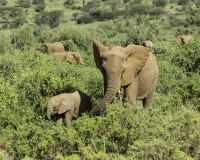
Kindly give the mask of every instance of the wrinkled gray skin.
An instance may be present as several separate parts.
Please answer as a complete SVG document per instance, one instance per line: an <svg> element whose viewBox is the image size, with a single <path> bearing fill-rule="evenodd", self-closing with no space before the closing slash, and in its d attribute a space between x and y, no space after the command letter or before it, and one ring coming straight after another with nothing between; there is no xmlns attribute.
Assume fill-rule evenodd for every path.
<svg viewBox="0 0 200 160"><path fill-rule="evenodd" d="M155 56L150 52L148 48L138 45L131 44L124 48L119 46L115 46L110 49L99 42L95 39L93 39L93 47L94 57L97 68L99 68L103 76L104 80L104 96L96 106L89 112L89 116L91 117L95 115L99 115L105 108L105 103L112 103L113 99L118 91L123 87L124 89L125 95L132 106L131 108L136 108L136 100L142 100L144 108L147 109L151 107L152 105L154 95L158 78L158 68Z"/></svg>
<svg viewBox="0 0 200 160"><path fill-rule="evenodd" d="M40 44L35 48L38 50L42 52L43 53L49 53L50 54L54 52L64 52L65 50L63 44L59 42L54 42L56 43L46 43Z"/></svg>
<svg viewBox="0 0 200 160"><path fill-rule="evenodd" d="M54 58L58 59L62 61L67 61L72 64L75 64L79 62L82 64L84 64L81 56L78 52L54 52L49 55L51 57L49 58Z"/></svg>
<svg viewBox="0 0 200 160"><path fill-rule="evenodd" d="M51 115L56 115L56 124L57 126L61 126L63 122L63 117L65 120L66 126L69 128L71 125L72 118L76 118L80 116L81 116L81 114L85 112L89 112L92 108L92 105L90 100L88 96L84 93L80 91L76 91L73 93L64 93L51 97L48 102L47 107L47 117L50 121L51 117Z"/></svg>
<svg viewBox="0 0 200 160"><path fill-rule="evenodd" d="M177 36L176 38L176 42L179 44L187 44L193 37L190 35L180 35L182 36Z"/></svg>
<svg viewBox="0 0 200 160"><path fill-rule="evenodd" d="M149 48L153 47L153 42L149 40L145 41L144 41L140 44L143 46Z"/></svg>

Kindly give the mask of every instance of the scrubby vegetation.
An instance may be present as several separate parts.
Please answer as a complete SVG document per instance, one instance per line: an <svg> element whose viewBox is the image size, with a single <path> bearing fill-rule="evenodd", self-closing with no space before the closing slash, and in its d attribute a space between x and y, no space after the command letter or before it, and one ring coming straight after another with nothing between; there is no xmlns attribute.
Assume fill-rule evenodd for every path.
<svg viewBox="0 0 200 160"><path fill-rule="evenodd" d="M162 3L158 1L146 1L142 4L137 0L115 1L106 0L98 1L58 1L46 0L41 2L46 5L41 12L35 8L39 1L30 2L30 7L22 10L27 13L22 15L21 8L15 9L16 5L26 1L1 1L0 14L7 14L8 20L1 16L0 47L0 153L0 158L3 151L11 159L61 160L96 159L121 159L138 160L142 159L175 160L200 160L200 74L200 33L198 19L199 15L198 2L186 1L182 4L178 1L168 1ZM70 130L64 126L56 128L54 120L50 121L46 119L46 110L47 100L52 96L65 92L72 92L80 90L86 93L91 99L93 106L98 103L103 94L103 78L94 61L91 40L95 37L107 46L119 45L124 47L131 43L138 44L145 40L149 39L153 41L154 45L151 50L156 56L159 67L159 78L153 106L148 112L144 111L140 102L134 111L130 112L128 103L123 107L119 106L117 96L114 103L106 105L107 116L90 118L86 114L74 121ZM86 65L72 65L48 58L48 56L35 50L38 43L61 41L67 51L79 51ZM194 38L186 45L176 45L175 36L183 34L191 34ZM60 16L55 27L50 25L53 20L46 19L46 23L41 19L42 15L47 17L59 11ZM13 26L15 18L19 18L23 15L27 21L19 25ZM12 15L15 11L20 13ZM34 19L33 15L37 15Z"/></svg>

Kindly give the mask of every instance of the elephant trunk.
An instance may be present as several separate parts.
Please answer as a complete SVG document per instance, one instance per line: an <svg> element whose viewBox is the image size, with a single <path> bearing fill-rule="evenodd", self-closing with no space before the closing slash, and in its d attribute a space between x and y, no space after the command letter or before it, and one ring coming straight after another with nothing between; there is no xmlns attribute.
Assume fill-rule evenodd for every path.
<svg viewBox="0 0 200 160"><path fill-rule="evenodd" d="M105 108L105 103L111 103L114 97L119 90L121 86L119 85L117 88L116 85L111 85L113 86L108 86L106 89L105 95L104 96L100 102L89 112L89 116L92 117L97 114Z"/></svg>
<svg viewBox="0 0 200 160"><path fill-rule="evenodd" d="M50 121L51 119L51 114L50 110L47 110L47 117Z"/></svg>

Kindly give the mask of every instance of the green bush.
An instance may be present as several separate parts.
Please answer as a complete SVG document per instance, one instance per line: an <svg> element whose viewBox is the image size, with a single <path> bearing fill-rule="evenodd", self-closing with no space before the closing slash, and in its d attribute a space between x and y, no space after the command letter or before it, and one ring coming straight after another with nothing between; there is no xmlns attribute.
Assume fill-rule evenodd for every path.
<svg viewBox="0 0 200 160"><path fill-rule="evenodd" d="M78 18L77 17L77 21L76 19L77 24L85 24L92 23L96 20L89 14L85 14L83 15Z"/></svg>
<svg viewBox="0 0 200 160"><path fill-rule="evenodd" d="M164 7L162 8L166 7L167 3L168 5L168 0L155 0L152 2L154 6L155 5L157 7Z"/></svg>
<svg viewBox="0 0 200 160"><path fill-rule="evenodd" d="M101 9L103 10L99 9L97 10L96 8L95 10L91 10L90 13L90 14L95 20L100 21L106 21L114 18L114 13L109 10Z"/></svg>
<svg viewBox="0 0 200 160"><path fill-rule="evenodd" d="M12 52L13 48L13 46L11 44L10 39L5 36L6 35L1 34L0 37L0 42L1 40L0 47L0 54L5 54L11 52Z"/></svg>
<svg viewBox="0 0 200 160"><path fill-rule="evenodd" d="M84 29L86 28L79 28L73 27L75 28L70 27L66 27L61 31L59 32L58 37L56 37L55 36L54 41L58 40L63 42L63 44L66 48L68 50L69 48L69 51L76 51L87 52L89 48L90 49L92 48L91 43L91 41L94 36L94 29L92 28Z"/></svg>
<svg viewBox="0 0 200 160"><path fill-rule="evenodd" d="M45 1L46 0L39 0L36 5L35 10L36 12L40 12L44 10L46 6Z"/></svg>
<svg viewBox="0 0 200 160"><path fill-rule="evenodd" d="M146 4L134 4L134 2L132 6L130 3L129 10L128 9L127 13L129 16L133 16L137 14L140 15L147 15L149 12L151 8L151 6Z"/></svg>
<svg viewBox="0 0 200 160"><path fill-rule="evenodd" d="M18 6L23 8L27 8L31 7L31 1L29 0L18 0L17 2Z"/></svg>
<svg viewBox="0 0 200 160"><path fill-rule="evenodd" d="M0 2L0 6L5 6L7 4L7 0L1 0Z"/></svg>
<svg viewBox="0 0 200 160"><path fill-rule="evenodd" d="M20 17L13 19L13 21L11 23L10 27L13 28L18 28L24 24L25 23L27 23L26 19L24 18L26 17Z"/></svg>
<svg viewBox="0 0 200 160"><path fill-rule="evenodd" d="M172 62L174 64L181 68L186 72L189 73L193 72L196 73L200 73L200 60L199 56L200 50L200 45L199 47L200 39L198 37L194 37L194 39L190 41L187 45L183 45L177 46L176 51L176 52L173 57Z"/></svg>
<svg viewBox="0 0 200 160"><path fill-rule="evenodd" d="M87 159L106 159L110 157L111 154L114 159L122 158L127 159L133 158L138 159L152 158L163 159L168 159L171 157L175 157L180 156L197 159L199 158L198 152L199 150L199 128L200 121L198 112L192 111L188 111L183 108L176 112L165 111L161 115L158 107L157 111L153 109L149 112L145 112L141 109L136 109L132 114L129 109L128 106L124 108L114 105L107 105L108 116L102 117L89 118L85 115L72 122L72 128L69 130L64 127L56 127L52 126L52 123L36 119L39 124L29 123L32 127L28 127L26 124L20 125L13 132L12 136L10 136L11 143L7 145L9 153L18 159L27 156L37 159L55 159L56 155L62 157L80 157ZM78 155L73 155L75 150Z"/></svg>
<svg viewBox="0 0 200 160"><path fill-rule="evenodd" d="M19 49L23 50L27 48L29 48L33 45L35 40L34 38L33 31L32 27L25 25L27 26L23 26L18 29L15 30L12 35L12 43L15 49Z"/></svg>

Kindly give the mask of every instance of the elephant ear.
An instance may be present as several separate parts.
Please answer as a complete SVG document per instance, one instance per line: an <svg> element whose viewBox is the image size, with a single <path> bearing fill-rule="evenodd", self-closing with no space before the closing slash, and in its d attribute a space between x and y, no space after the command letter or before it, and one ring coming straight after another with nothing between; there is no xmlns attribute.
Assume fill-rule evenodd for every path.
<svg viewBox="0 0 200 160"><path fill-rule="evenodd" d="M45 48L45 52L48 52L48 47L47 43L43 43L42 45L41 43L41 47Z"/></svg>
<svg viewBox="0 0 200 160"><path fill-rule="evenodd" d="M60 106L58 110L58 114L62 114L68 111L73 109L75 106L75 101L72 99L66 98L62 100L60 104Z"/></svg>
<svg viewBox="0 0 200 160"><path fill-rule="evenodd" d="M107 47L102 44L94 38L93 41L93 47L94 57L97 68L101 69L101 63L102 65L101 58L102 54L108 51L109 49L109 47Z"/></svg>
<svg viewBox="0 0 200 160"><path fill-rule="evenodd" d="M131 44L126 47L127 48L122 48L122 52L127 56L125 69L123 73L122 74L122 78L121 85L124 86L130 84L138 74L141 70L142 68L145 64L150 55L149 52L149 48L148 48L138 45Z"/></svg>

